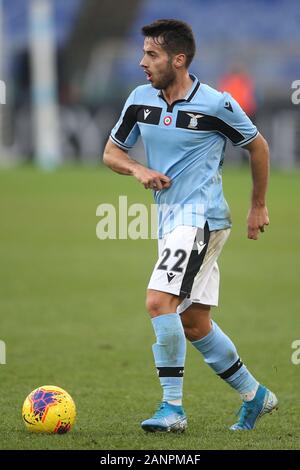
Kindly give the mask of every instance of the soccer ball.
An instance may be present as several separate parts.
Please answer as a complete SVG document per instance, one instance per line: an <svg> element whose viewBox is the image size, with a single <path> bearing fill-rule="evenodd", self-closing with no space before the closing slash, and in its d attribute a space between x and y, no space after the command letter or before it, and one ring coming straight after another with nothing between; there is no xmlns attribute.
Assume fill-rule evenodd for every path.
<svg viewBox="0 0 300 470"><path fill-rule="evenodd" d="M62 434L70 431L74 423L76 415L76 409L75 404L71 396L66 391L59 387L50 385L46 385L33 390L27 397L24 402L22 410L22 417L26 427L29 431L39 433L53 433Z"/></svg>

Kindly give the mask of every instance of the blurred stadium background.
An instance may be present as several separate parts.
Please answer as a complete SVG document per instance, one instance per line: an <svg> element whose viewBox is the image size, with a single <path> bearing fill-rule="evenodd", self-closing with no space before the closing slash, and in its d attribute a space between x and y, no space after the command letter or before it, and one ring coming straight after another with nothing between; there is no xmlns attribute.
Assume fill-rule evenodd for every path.
<svg viewBox="0 0 300 470"><path fill-rule="evenodd" d="M6 343L7 363L0 366L1 449L203 449L299 449L299 365L291 361L293 341L299 339L299 242L300 220L299 214L300 106L292 103L292 82L300 79L300 6L298 0L122 0L0 0L0 79L6 83L6 104L0 104L0 304L1 322L0 339ZM272 224L258 242L247 241L245 222L251 184L246 156L229 145L224 168L225 194L232 209L234 228L220 261L222 273L221 305L215 312L217 320L236 342L242 357L252 371L279 395L282 411L262 422L255 433L232 436L227 430L239 405L238 397L215 377L190 347L188 353L185 382L185 406L190 417L189 429L185 436L147 436L140 432L139 422L151 413L160 395L151 352L153 332L144 308L144 292L156 255L156 243L152 240L97 240L96 235L96 208L102 202L118 204L118 194L126 194L131 202L151 203L151 194L131 179L117 176L101 165L102 149L129 91L146 80L138 65L142 49L141 26L155 19L172 16L191 23L197 39L198 52L190 70L213 87L231 88L268 140L271 148L272 175L268 200ZM51 383L65 388L74 398L78 408L78 422L73 432L64 436L30 436L22 427L20 409L25 396L35 387ZM135 158L144 158L140 143L134 151ZM241 79L247 90L246 97L241 94Z"/></svg>
<svg viewBox="0 0 300 470"><path fill-rule="evenodd" d="M248 87L253 88L252 96L242 98L238 90L228 87L241 101L267 138L271 147L273 164L285 168L295 167L300 163L299 109L291 101L291 83L300 77L300 55L299 51L300 33L300 8L298 0L252 0L248 2L213 0L209 2L198 0L124 0L117 5L109 0L1 0L1 54L0 77L7 84L7 104L2 109L0 165L29 161L35 157L43 160L42 152L59 162L77 161L97 163L108 134L117 117L123 102L132 88L146 81L138 64L141 57L142 43L140 27L158 17L178 17L190 23L196 35L198 52L190 70L213 87L221 87L223 75L241 71L248 76ZM240 155L233 154L229 161L238 164ZM249 100L253 102L251 107L246 105ZM142 154L139 147L136 154Z"/></svg>

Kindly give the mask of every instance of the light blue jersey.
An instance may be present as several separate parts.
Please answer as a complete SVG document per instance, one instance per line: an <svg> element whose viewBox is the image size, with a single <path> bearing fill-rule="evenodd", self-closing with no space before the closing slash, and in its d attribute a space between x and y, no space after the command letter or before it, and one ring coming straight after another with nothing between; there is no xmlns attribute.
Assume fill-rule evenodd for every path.
<svg viewBox="0 0 300 470"><path fill-rule="evenodd" d="M121 148L127 151L133 147L140 134L144 144L149 168L165 174L173 180L170 188L154 192L155 201L158 205L159 239L178 225L190 225L203 228L207 220L210 231L231 227L230 211L223 194L221 170L227 138L236 146L243 146L252 141L259 132L236 101L227 93L221 93L201 82L192 74L193 85L184 99L175 101L171 106L166 102L162 93L149 85L139 86L132 92L127 100L119 120L111 132L111 140Z"/></svg>

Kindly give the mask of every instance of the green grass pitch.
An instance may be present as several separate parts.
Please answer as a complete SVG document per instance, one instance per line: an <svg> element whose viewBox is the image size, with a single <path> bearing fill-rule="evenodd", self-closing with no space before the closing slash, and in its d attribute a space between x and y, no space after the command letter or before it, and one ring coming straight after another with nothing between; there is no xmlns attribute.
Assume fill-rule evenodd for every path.
<svg viewBox="0 0 300 470"><path fill-rule="evenodd" d="M213 311L214 318L234 341L243 360L256 377L276 393L280 401L279 411L262 419L255 431L233 434L228 430L240 405L239 397L206 366L198 352L188 345L184 391L184 404L189 420L188 430L184 435L145 434L139 427L140 421L150 416L161 398L159 383L154 368L151 347L154 341L153 331L144 306L144 293L157 253L155 240L120 240L100 241L96 236L96 207L102 202L117 203L119 194L128 195L130 202L152 202L151 194L131 178L119 176L103 168L91 169L65 168L53 173L44 173L31 168L0 171L0 304L1 320L0 339L6 342L8 364L0 366L0 449L297 449L300 441L299 404L300 366L291 363L292 341L300 339L299 318L299 238L300 228L299 205L299 172L272 174L268 201L271 224L258 242L247 240L245 222L250 190L250 175L248 171L224 169L224 191L232 210L233 231L220 259L221 279L220 307ZM25 430L21 417L21 407L26 396L32 389L45 384L57 385L66 389L74 398L79 412L74 430L66 435L32 435Z"/></svg>

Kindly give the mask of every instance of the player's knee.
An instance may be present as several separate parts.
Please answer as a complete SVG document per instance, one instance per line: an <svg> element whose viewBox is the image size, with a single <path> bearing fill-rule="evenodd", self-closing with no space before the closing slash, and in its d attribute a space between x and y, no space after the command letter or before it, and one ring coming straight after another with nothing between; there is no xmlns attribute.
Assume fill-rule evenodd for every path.
<svg viewBox="0 0 300 470"><path fill-rule="evenodd" d="M195 341L196 341L206 336L207 332L207 331L202 328L198 326L187 326L183 325L185 335L188 340L192 342Z"/></svg>
<svg viewBox="0 0 300 470"><path fill-rule="evenodd" d="M161 300L159 295L151 293L152 294L148 294L146 300L146 307L151 317L154 317L160 315L162 306Z"/></svg>
<svg viewBox="0 0 300 470"><path fill-rule="evenodd" d="M152 318L163 314L170 313L174 313L176 310L178 302L175 296L156 291L148 291L146 301L146 306L147 310Z"/></svg>

